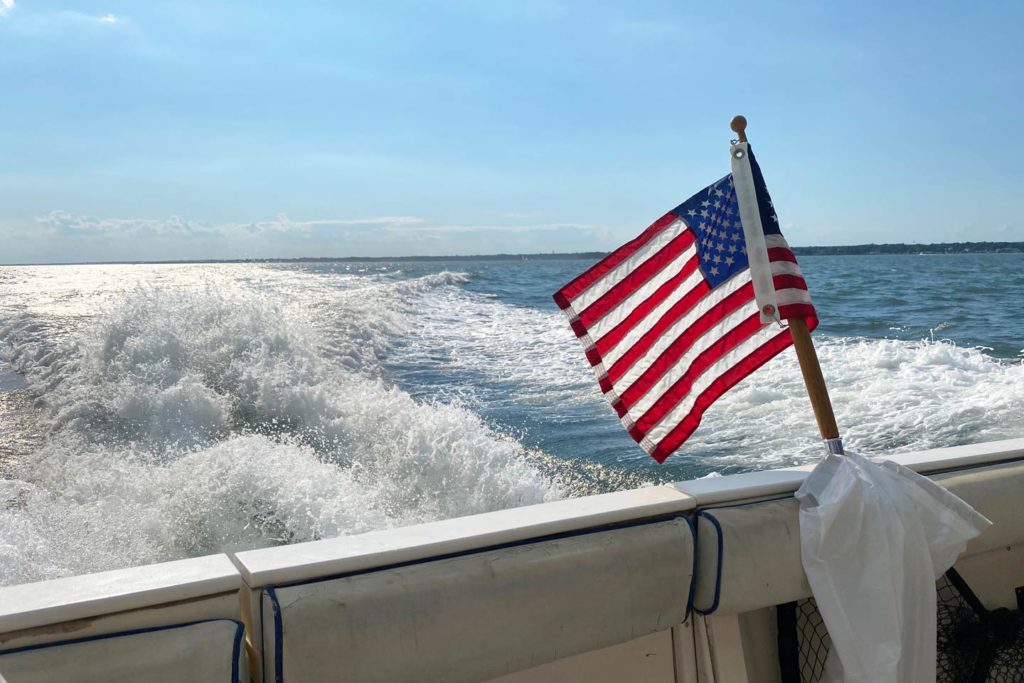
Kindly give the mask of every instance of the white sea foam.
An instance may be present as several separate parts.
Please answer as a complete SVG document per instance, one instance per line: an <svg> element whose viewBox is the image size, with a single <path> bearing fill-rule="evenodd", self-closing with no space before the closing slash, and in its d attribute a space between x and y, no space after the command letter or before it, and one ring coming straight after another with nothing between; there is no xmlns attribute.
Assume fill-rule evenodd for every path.
<svg viewBox="0 0 1024 683"><path fill-rule="evenodd" d="M904 452L1024 436L1024 364L989 357L979 350L960 347L950 342L818 338L817 347L838 421L848 447L865 453L880 454ZM708 453L716 465L758 469L810 462L820 457L821 448L816 439L817 430L793 350L788 350L724 396L705 415L701 428L680 453Z"/></svg>
<svg viewBox="0 0 1024 683"><path fill-rule="evenodd" d="M407 323L403 311L411 293L462 281L463 275L443 274L401 283L378 282L355 290L320 286L301 305L274 293L283 287L242 284L234 277L188 278L185 286L130 284L108 311L56 344L40 321L54 318L23 313L12 316L2 330L8 360L26 376L47 435L31 452L18 454L0 493L0 583L10 583L218 551L313 539L545 501L560 495L559 490L532 466L518 443L489 429L475 414L457 405L418 401L382 380L376 360Z"/></svg>
<svg viewBox="0 0 1024 683"><path fill-rule="evenodd" d="M562 314L508 303L467 286L467 274L443 272L412 279L369 266L348 271L219 264L215 266L116 266L5 270L0 290L0 360L25 377L28 389L0 392L0 434L0 584L227 550L320 538L526 504L618 486L634 486L652 475L648 458L622 435ZM946 342L819 337L818 349L847 444L871 454L1024 436L1024 365ZM816 430L792 351L787 351L724 396L706 413L702 427L670 462L687 472L775 467L819 458ZM568 438L554 455L532 452L488 426L479 415L495 405L512 406L544 418L552 431L573 428L579 420L603 426L623 444L602 465L593 463L591 450L603 437ZM416 398L394 384L386 368L450 379L443 400Z"/></svg>
<svg viewBox="0 0 1024 683"><path fill-rule="evenodd" d="M993 358L977 348L965 348L945 340L902 341L889 339L833 338L817 335L817 346L839 422L849 447L869 453L903 452L1024 436L1024 362ZM485 375L489 382L507 382L510 401L546 403L547 410L558 412L568 405L588 402L609 414L578 343L561 314L505 304L492 298L448 290L421 306L419 320L423 333L414 349L422 363L437 346L452 349L449 365ZM706 459L717 466L756 469L803 463L820 457L817 429L793 350L786 351L725 395L706 412L701 427L675 457ZM633 453L640 462L647 457L637 449Z"/></svg>
<svg viewBox="0 0 1024 683"><path fill-rule="evenodd" d="M508 383L512 400L549 404L591 402L598 395L594 378L579 344L561 313L511 305L481 294L471 295L461 290L446 289L418 302L415 322L417 334L403 351L410 364L428 363L440 347L447 351L447 366L483 375L491 381Z"/></svg>

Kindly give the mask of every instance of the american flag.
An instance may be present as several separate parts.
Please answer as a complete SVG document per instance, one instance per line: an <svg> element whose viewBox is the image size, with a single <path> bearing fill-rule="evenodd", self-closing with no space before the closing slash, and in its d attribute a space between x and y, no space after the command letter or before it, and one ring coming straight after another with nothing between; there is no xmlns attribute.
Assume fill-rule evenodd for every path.
<svg viewBox="0 0 1024 683"><path fill-rule="evenodd" d="M746 142L732 146L733 173L712 184L654 222L645 231L559 290L553 297L585 347L586 356L596 372L599 385L631 436L658 462L662 462L696 430L705 411L718 397L791 344L790 332L780 320L802 317L813 330L818 321L794 255L779 230L779 224L759 168Z"/></svg>

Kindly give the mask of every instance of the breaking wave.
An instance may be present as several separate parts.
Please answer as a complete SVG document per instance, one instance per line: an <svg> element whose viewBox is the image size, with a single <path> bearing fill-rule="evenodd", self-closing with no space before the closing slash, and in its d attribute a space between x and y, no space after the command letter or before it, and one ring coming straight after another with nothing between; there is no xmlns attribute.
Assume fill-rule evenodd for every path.
<svg viewBox="0 0 1024 683"><path fill-rule="evenodd" d="M520 443L489 428L476 414L458 404L416 400L384 379L377 361L404 327L409 294L466 281L464 275L443 273L409 281L336 290L321 288L302 307L255 288L224 279L189 288L136 287L67 342L50 344L43 323L22 314L0 329L9 363L26 376L45 438L10 465L16 478L0 483L0 583L12 583L215 552L302 541L540 502L560 496L560 488L533 466ZM328 310L333 313L323 326L310 323Z"/></svg>
<svg viewBox="0 0 1024 683"><path fill-rule="evenodd" d="M1024 363L995 358L978 349L959 346L950 341L843 338L818 337L818 351L838 421L848 448L871 454L906 452L1024 436ZM818 433L792 349L726 394L705 416L701 431L692 441L693 449L706 449L712 457L704 464L724 469L758 469L811 462L820 457L820 447L812 437Z"/></svg>

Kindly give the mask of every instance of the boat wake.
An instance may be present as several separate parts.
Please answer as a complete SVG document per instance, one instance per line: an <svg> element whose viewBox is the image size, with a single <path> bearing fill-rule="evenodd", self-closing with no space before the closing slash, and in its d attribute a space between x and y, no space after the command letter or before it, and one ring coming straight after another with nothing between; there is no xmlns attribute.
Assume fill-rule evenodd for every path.
<svg viewBox="0 0 1024 683"><path fill-rule="evenodd" d="M7 377L0 399L0 583L15 583L212 553L344 535L676 479L805 463L820 457L817 433L792 350L784 353L721 398L685 447L659 468L626 436L602 396L564 317L546 303L547 284L533 273L502 272L408 274L389 268L222 265L213 266L106 266L16 269L0 271L0 376ZM905 451L1024 436L1024 364L940 340L907 341L818 335L818 349L848 447L866 453Z"/></svg>
<svg viewBox="0 0 1024 683"><path fill-rule="evenodd" d="M402 305L412 292L464 282L464 276L444 273L414 281L375 284L357 289L323 290L305 306L288 304L269 293L222 280L184 289L136 287L68 341L52 346L40 322L25 313L0 330L7 343L7 361L25 375L45 438L10 464L15 478L0 485L0 583L13 583L228 550L302 541L540 502L560 496L560 488L534 466L519 443L490 429L477 415L460 405L418 400L384 380L378 361L404 323ZM309 323L328 310L334 313L320 328Z"/></svg>
<svg viewBox="0 0 1024 683"><path fill-rule="evenodd" d="M995 358L978 349L961 347L949 341L846 338L818 337L816 344L837 417L848 449L869 454L906 452L1024 436L1024 363ZM729 392L705 416L702 428L687 445L710 451L704 465L724 472L804 464L820 457L820 445L808 436L818 434L794 354L790 349Z"/></svg>

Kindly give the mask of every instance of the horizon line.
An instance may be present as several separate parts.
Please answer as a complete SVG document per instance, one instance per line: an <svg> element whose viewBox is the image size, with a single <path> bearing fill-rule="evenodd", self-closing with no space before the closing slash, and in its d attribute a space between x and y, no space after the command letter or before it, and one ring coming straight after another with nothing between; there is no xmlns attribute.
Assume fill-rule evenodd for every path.
<svg viewBox="0 0 1024 683"><path fill-rule="evenodd" d="M579 252L548 252L393 256L313 256L291 257L251 257L196 259L146 259L24 262L0 263L0 267L76 265L162 265L254 263L343 262L383 262L394 261L413 262L417 261L432 262L451 260L465 261L480 260L565 260L591 258L601 258L612 252L606 251L583 251ZM917 243L872 243L849 245L793 246L794 252L806 255L881 255L927 253L919 250L930 249L932 254L955 253L971 253L971 247L977 247L981 253L1000 253L984 249L1017 247L1012 253L1024 252L1024 241L968 241L962 242ZM957 247L966 251L952 252L947 250Z"/></svg>

